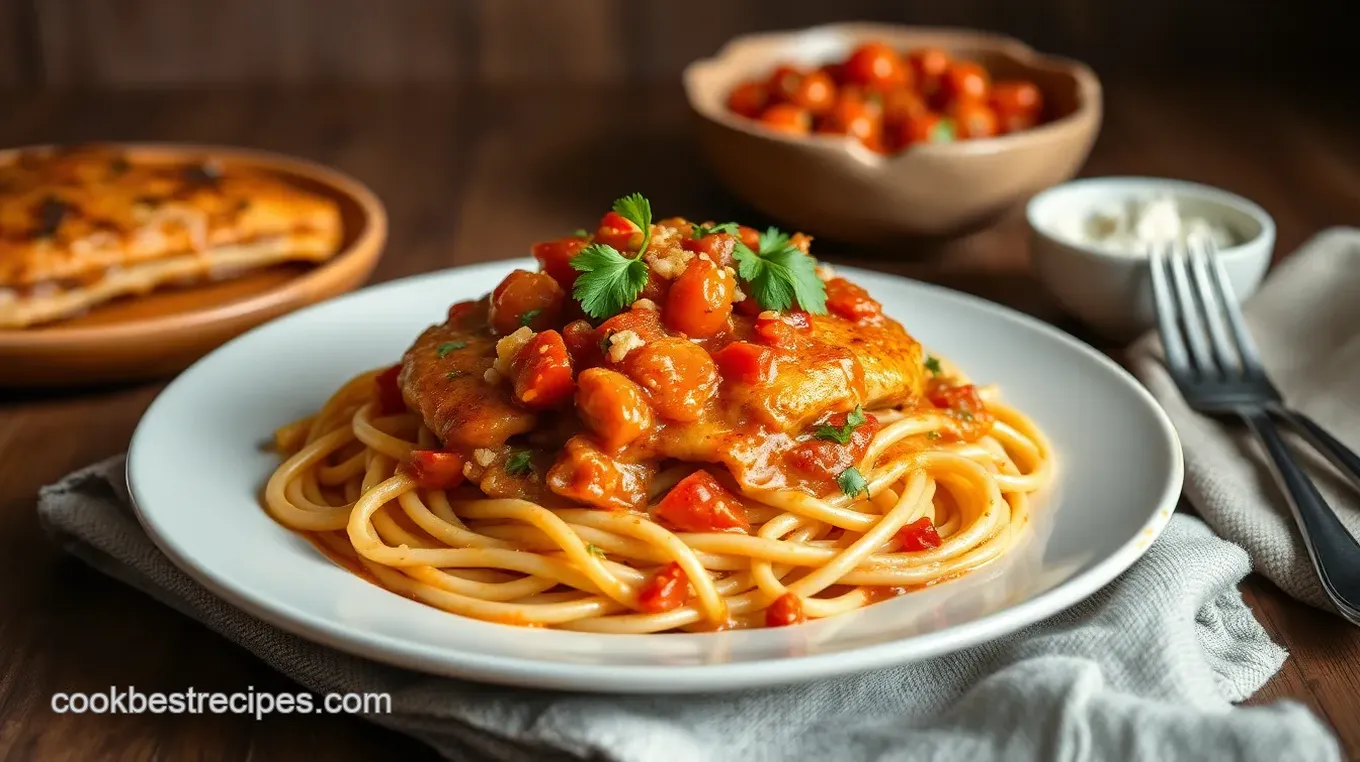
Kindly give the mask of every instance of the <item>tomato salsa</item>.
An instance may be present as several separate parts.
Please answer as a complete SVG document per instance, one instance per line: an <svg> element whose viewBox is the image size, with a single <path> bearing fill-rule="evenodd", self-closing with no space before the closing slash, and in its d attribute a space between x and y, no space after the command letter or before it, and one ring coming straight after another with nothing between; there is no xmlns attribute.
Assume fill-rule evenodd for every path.
<svg viewBox="0 0 1360 762"><path fill-rule="evenodd" d="M988 138L1028 129L1044 122L1044 98L1036 83L1025 80L994 80L983 65L934 47L901 52L882 42L870 41L857 46L846 59L814 68L782 64L765 77L740 83L727 96L727 109L775 130L800 135L818 133L850 136L874 152L892 154L922 143Z"/></svg>

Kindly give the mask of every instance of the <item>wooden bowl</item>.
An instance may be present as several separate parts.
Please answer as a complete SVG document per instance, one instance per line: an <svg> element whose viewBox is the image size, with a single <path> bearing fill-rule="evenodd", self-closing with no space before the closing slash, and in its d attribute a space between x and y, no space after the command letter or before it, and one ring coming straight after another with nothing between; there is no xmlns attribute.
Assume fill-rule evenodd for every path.
<svg viewBox="0 0 1360 762"><path fill-rule="evenodd" d="M212 349L252 327L290 311L346 292L366 281L381 255L387 232L387 217L382 203L367 187L342 172L301 159L239 148L178 144L128 144L118 146L134 160L160 161L217 159L228 172L234 166L269 172L310 191L333 198L339 206L344 227L340 252L322 264L285 264L202 285L158 289L146 295L122 298L97 306L84 316L28 328L0 331L0 386L65 386L156 378L178 372ZM13 161L19 152L40 147L0 150L0 164Z"/></svg>
<svg viewBox="0 0 1360 762"><path fill-rule="evenodd" d="M908 237L951 235L986 223L1040 190L1071 178L1085 161L1101 122L1101 86L1091 69L1077 62L1040 54L1015 39L986 32L849 22L796 31L754 34L733 39L715 57L690 63L683 75L687 97L698 118L700 146L716 176L740 199L796 229L850 243L881 244ZM845 58L858 43L879 40L903 51L930 45L982 63L996 79L1027 78L1043 91L1049 121L1034 128L996 138L916 145L896 155L878 155L849 137L830 135L793 136L770 129L726 109L726 96L739 82L767 76L780 62L811 66Z"/></svg>

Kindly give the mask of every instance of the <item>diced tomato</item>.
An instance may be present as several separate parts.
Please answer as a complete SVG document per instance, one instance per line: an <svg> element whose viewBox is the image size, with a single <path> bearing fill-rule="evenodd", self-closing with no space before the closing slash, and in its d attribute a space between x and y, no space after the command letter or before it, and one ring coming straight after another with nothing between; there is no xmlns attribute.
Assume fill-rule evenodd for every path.
<svg viewBox="0 0 1360 762"><path fill-rule="evenodd" d="M906 60L913 72L918 91L927 97L931 97L939 88L940 80L949 68L951 61L949 54L940 48L922 48L909 53Z"/></svg>
<svg viewBox="0 0 1360 762"><path fill-rule="evenodd" d="M905 148L916 143L936 143L951 142L955 139L957 130L953 120L932 112L927 112L904 120L897 125L896 140L899 148Z"/></svg>
<svg viewBox="0 0 1360 762"><path fill-rule="evenodd" d="M588 368L579 375L576 405L577 411L585 425L592 431L606 449L618 449L630 443L653 427L653 412L641 388L623 374L603 368Z"/></svg>
<svg viewBox="0 0 1360 762"><path fill-rule="evenodd" d="M845 63L845 75L851 81L885 90L908 85L912 72L896 51L886 44L879 42L867 42L855 49Z"/></svg>
<svg viewBox="0 0 1360 762"><path fill-rule="evenodd" d="M904 88L891 91L884 95L883 110L884 125L893 127L911 118L927 113L929 110L924 100L914 90Z"/></svg>
<svg viewBox="0 0 1360 762"><path fill-rule="evenodd" d="M570 292L580 272L573 268L569 262L588 244L588 238L570 237L552 241L533 244L531 251L540 264L543 271L555 280L565 292Z"/></svg>
<svg viewBox="0 0 1360 762"><path fill-rule="evenodd" d="M814 114L823 113L833 105L836 99L836 83L827 72L815 70L804 75L800 81L792 98L792 102Z"/></svg>
<svg viewBox="0 0 1360 762"><path fill-rule="evenodd" d="M406 412L407 408L398 382L398 378L401 370L401 365L397 364L379 373L375 378L375 388L378 405L378 416L393 415Z"/></svg>
<svg viewBox="0 0 1360 762"><path fill-rule="evenodd" d="M881 109L870 105L866 102L851 98L842 98L834 104L824 116L818 127L818 132L845 135L855 138L865 146L873 149L882 146L882 124Z"/></svg>
<svg viewBox="0 0 1360 762"><path fill-rule="evenodd" d="M669 491L655 509L656 517L683 532L709 532L733 529L749 530L749 522L743 504L708 472L701 469L684 478Z"/></svg>
<svg viewBox="0 0 1360 762"><path fill-rule="evenodd" d="M728 344L712 355L722 377L728 381L736 383L753 384L769 381L773 377L774 369L774 352L768 347L743 341L736 341Z"/></svg>
<svg viewBox="0 0 1360 762"><path fill-rule="evenodd" d="M926 516L921 518L901 528L897 534L898 543L901 551L910 552L922 551L939 547L942 541L932 521Z"/></svg>
<svg viewBox="0 0 1360 762"><path fill-rule="evenodd" d="M564 342L573 361L574 366L580 368L594 367L602 363L603 351L596 337L595 327L587 320L581 319L568 323L562 331Z"/></svg>
<svg viewBox="0 0 1360 762"><path fill-rule="evenodd" d="M980 64L972 61L957 60L950 63L939 82L939 89L934 96L934 103L939 107L957 103L970 102L985 102L989 95L991 86L989 74Z"/></svg>
<svg viewBox="0 0 1360 762"><path fill-rule="evenodd" d="M526 325L539 331L556 325L565 297L565 292L558 282L546 273L514 270L492 292L489 318L493 330L500 335L507 335Z"/></svg>
<svg viewBox="0 0 1360 762"><path fill-rule="evenodd" d="M638 598L639 608L645 613L660 613L672 610L682 605L688 597L689 591L688 577L678 563L672 562L661 569L652 579L647 582L639 592Z"/></svg>
<svg viewBox="0 0 1360 762"><path fill-rule="evenodd" d="M813 122L811 113L806 109L790 103L778 103L768 107L761 115L759 119L760 123L771 129L796 135L805 135L811 132Z"/></svg>
<svg viewBox="0 0 1360 762"><path fill-rule="evenodd" d="M580 434L570 438L547 475L546 482L554 494L585 504L608 510L629 510L644 503L647 495L646 488L651 472L645 464L625 463L601 450L593 435Z"/></svg>
<svg viewBox="0 0 1360 762"><path fill-rule="evenodd" d="M773 100L777 101L788 102L792 101L796 95L804 74L798 68L788 65L779 65L772 73L767 83L767 88Z"/></svg>
<svg viewBox="0 0 1360 762"><path fill-rule="evenodd" d="M928 400L935 406L952 410L964 410L975 413L980 410L984 409L984 405L977 391L976 386L971 384L961 385L941 384L933 384L927 393Z"/></svg>
<svg viewBox="0 0 1360 762"><path fill-rule="evenodd" d="M766 626L771 627L787 626L801 623L806 621L806 616L804 612L801 598L792 593L785 593L775 600L766 610Z"/></svg>
<svg viewBox="0 0 1360 762"><path fill-rule="evenodd" d="M523 346L516 355L512 364L512 374L515 400L525 407L533 409L544 409L558 406L569 400L574 390L571 359L561 334L553 330L539 332Z"/></svg>
<svg viewBox="0 0 1360 762"><path fill-rule="evenodd" d="M881 304L872 298L865 289L842 278L833 278L825 284L827 297L826 306L830 312L851 321L857 321L874 318L882 314Z"/></svg>
<svg viewBox="0 0 1360 762"><path fill-rule="evenodd" d="M716 391L718 379L716 366L708 353L701 347L685 339L670 337L656 340L629 352L624 361L627 375L645 389L655 410L663 417L675 421L694 421L700 416L704 405Z"/></svg>
<svg viewBox="0 0 1360 762"><path fill-rule="evenodd" d="M674 282L668 293L663 317L667 326L692 338L707 338L717 333L725 326L732 311L732 300L737 286L732 272L709 259L696 257L689 262L687 268Z"/></svg>
<svg viewBox="0 0 1360 762"><path fill-rule="evenodd" d="M711 260L721 266L731 265L735 246L738 241L738 237L724 233L706 235L699 239L687 238L682 241L682 249L708 255Z"/></svg>
<svg viewBox="0 0 1360 762"><path fill-rule="evenodd" d="M869 445L879 428L878 418L870 413L863 413L864 422L850 431L848 441L843 444L832 438L821 438L816 436L796 446L789 452L788 463L806 476L824 480L835 478L848 467L855 465L864 457ZM843 432L849 414L842 412L833 414L815 427L814 432L820 430L822 426L828 426Z"/></svg>
<svg viewBox="0 0 1360 762"><path fill-rule="evenodd" d="M673 281L662 277L649 268L647 281L639 295L639 299L649 299L659 307L664 304Z"/></svg>
<svg viewBox="0 0 1360 762"><path fill-rule="evenodd" d="M626 311L605 320L595 331L595 341L605 355L606 362L613 363L609 358L610 336L629 330L645 343L659 339L666 335L661 323L659 312L651 309L639 308Z"/></svg>
<svg viewBox="0 0 1360 762"><path fill-rule="evenodd" d="M757 118L768 104L770 99L770 93L765 83L751 81L742 83L732 90L727 99L728 108L735 113L752 119Z"/></svg>
<svg viewBox="0 0 1360 762"><path fill-rule="evenodd" d="M404 469L416 482L421 487L427 489L451 489L461 484L464 478L463 467L467 459L462 454L455 452L428 450L414 450L403 464Z"/></svg>
<svg viewBox="0 0 1360 762"><path fill-rule="evenodd" d="M602 243L613 247L621 252L636 251L641 242L641 231L624 217L616 212L610 210L601 220L594 236L596 242Z"/></svg>
<svg viewBox="0 0 1360 762"><path fill-rule="evenodd" d="M964 441L973 441L986 434L994 422L994 416L987 410L974 384L952 385L941 383L932 383L927 390L927 399L936 407L946 409L953 423L953 434Z"/></svg>
<svg viewBox="0 0 1360 762"><path fill-rule="evenodd" d="M754 251L758 250L759 244L759 231L754 228L746 226L739 226L739 231L738 235L740 242Z"/></svg>
<svg viewBox="0 0 1360 762"><path fill-rule="evenodd" d="M807 331L811 325L808 313L801 311L791 311L779 312L769 310L761 312L757 317L754 328L756 336L763 343L774 348L791 350L796 349L799 343L799 334Z"/></svg>
<svg viewBox="0 0 1360 762"><path fill-rule="evenodd" d="M473 301L464 301L453 304L449 309L447 315L447 322L451 325L458 326L478 312L483 303L479 300Z"/></svg>
<svg viewBox="0 0 1360 762"><path fill-rule="evenodd" d="M954 103L949 112L955 124L957 135L960 139L974 139L992 137L996 136L1000 130L997 114L988 106L984 103L975 101L964 101Z"/></svg>

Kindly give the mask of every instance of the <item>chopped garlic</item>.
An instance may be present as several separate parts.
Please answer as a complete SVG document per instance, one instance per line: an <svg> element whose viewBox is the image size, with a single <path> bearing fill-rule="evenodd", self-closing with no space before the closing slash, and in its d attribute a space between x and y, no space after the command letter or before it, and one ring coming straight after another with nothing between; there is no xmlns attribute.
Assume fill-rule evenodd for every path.
<svg viewBox="0 0 1360 762"><path fill-rule="evenodd" d="M820 264L815 267L816 276L821 280L825 282L833 279L837 277L833 268L830 265Z"/></svg>
<svg viewBox="0 0 1360 762"><path fill-rule="evenodd" d="M734 303L745 301L747 296L738 284L738 286L734 286L733 299Z"/></svg>
<svg viewBox="0 0 1360 762"><path fill-rule="evenodd" d="M499 375L506 376L510 375L512 363L515 357L524 346L534 337L535 333L532 329L526 326L521 328L499 340L496 346L497 357L492 367ZM496 383L488 378L488 383Z"/></svg>
<svg viewBox="0 0 1360 762"><path fill-rule="evenodd" d="M652 300L647 298L640 298L631 305L631 309L644 309L659 312L660 310L659 306Z"/></svg>
<svg viewBox="0 0 1360 762"><path fill-rule="evenodd" d="M484 373L483 377L485 382L492 385L498 384L502 378L502 375L493 367L489 367Z"/></svg>
<svg viewBox="0 0 1360 762"><path fill-rule="evenodd" d="M608 356L611 361L617 363L622 362L631 350L644 346L645 342L634 330L622 330L609 335L609 346Z"/></svg>
<svg viewBox="0 0 1360 762"><path fill-rule="evenodd" d="M654 239L643 257L658 276L668 280L678 278L685 270L690 260L695 256L694 252L683 249L680 245L669 242L659 242Z"/></svg>
<svg viewBox="0 0 1360 762"><path fill-rule="evenodd" d="M473 450L473 458L479 466L484 468L490 466L495 459L496 455L494 451L484 448L478 448Z"/></svg>

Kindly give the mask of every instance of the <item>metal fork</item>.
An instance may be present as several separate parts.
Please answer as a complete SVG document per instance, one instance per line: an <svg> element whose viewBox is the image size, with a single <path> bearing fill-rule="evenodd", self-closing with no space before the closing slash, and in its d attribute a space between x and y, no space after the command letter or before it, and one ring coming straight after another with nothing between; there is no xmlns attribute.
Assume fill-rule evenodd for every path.
<svg viewBox="0 0 1360 762"><path fill-rule="evenodd" d="M1183 249L1171 244L1152 246L1149 252L1153 292L1167 367L1189 406L1205 414L1235 416L1243 420L1264 447L1326 594L1347 620L1360 626L1360 544L1351 536L1288 449L1275 424L1273 415L1297 430L1360 488L1360 458L1310 419L1286 407L1281 396L1267 376L1211 240L1199 236Z"/></svg>

